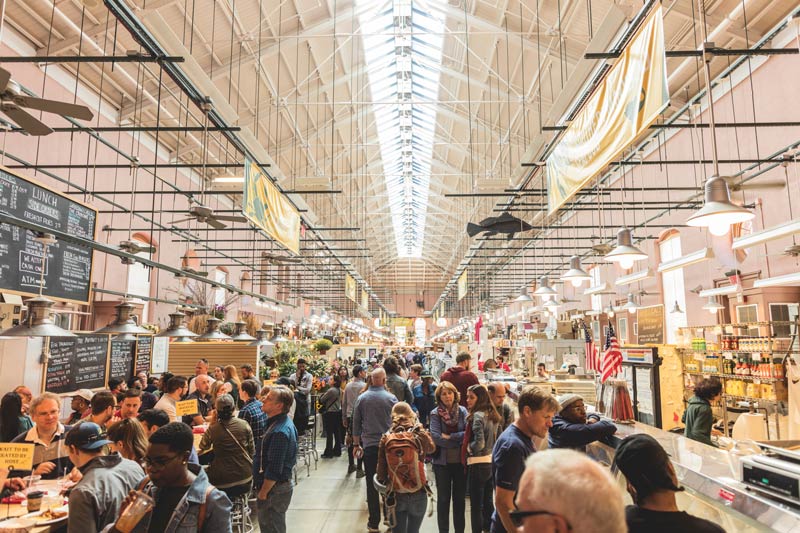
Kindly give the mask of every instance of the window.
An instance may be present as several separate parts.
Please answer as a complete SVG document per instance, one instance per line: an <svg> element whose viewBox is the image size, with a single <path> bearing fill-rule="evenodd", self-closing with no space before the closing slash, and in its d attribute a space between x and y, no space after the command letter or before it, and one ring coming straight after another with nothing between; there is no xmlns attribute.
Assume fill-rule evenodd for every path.
<svg viewBox="0 0 800 533"><path fill-rule="evenodd" d="M427 326L425 318L417 317L414 322L415 336L415 346L424 346L426 339L426 332Z"/></svg>
<svg viewBox="0 0 800 533"><path fill-rule="evenodd" d="M769 303L770 321L795 322L800 314L800 305L793 303ZM788 338L794 330L791 324L780 324L772 326L773 332L773 336L779 338Z"/></svg>
<svg viewBox="0 0 800 533"><path fill-rule="evenodd" d="M150 280L151 268L139 262L137 262L128 266L127 288L125 292L135 298L140 299L144 304L142 311L142 316L138 318L140 324L148 322L149 301L138 297L150 297L151 278ZM152 245L143 238L134 235L131 240L140 244L146 247ZM135 255L142 258L150 259L152 255L150 252L142 251Z"/></svg>
<svg viewBox="0 0 800 533"><path fill-rule="evenodd" d="M628 317L620 317L617 321L617 338L621 346L628 343Z"/></svg>
<svg viewBox="0 0 800 533"><path fill-rule="evenodd" d="M214 294L214 301L215 305L220 306L224 306L226 298L225 295L225 288L216 288ZM213 272L213 280L218 283L227 284L227 273L220 269L215 269Z"/></svg>
<svg viewBox="0 0 800 533"><path fill-rule="evenodd" d="M590 270L591 280L591 286L595 287L601 284L600 268L596 267ZM591 305L593 310L602 310L602 295L591 295Z"/></svg>
<svg viewBox="0 0 800 533"><path fill-rule="evenodd" d="M662 273L663 299L665 309L666 343L671 344L677 344L677 338L678 328L688 326L687 320L683 268ZM660 262L669 261L681 257L681 243L679 234L675 233L668 237L659 244ZM681 311L676 313L672 312L675 306L676 301Z"/></svg>
<svg viewBox="0 0 800 533"><path fill-rule="evenodd" d="M736 306L736 323L743 323L758 322L758 307L755 303L750 305ZM760 331L757 326L753 326L747 328L744 334L748 336L760 336Z"/></svg>

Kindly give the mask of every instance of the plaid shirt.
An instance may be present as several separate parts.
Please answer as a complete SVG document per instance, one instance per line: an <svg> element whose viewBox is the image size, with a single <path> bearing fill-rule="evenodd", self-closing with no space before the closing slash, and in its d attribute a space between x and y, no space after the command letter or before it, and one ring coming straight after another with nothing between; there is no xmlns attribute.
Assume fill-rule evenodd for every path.
<svg viewBox="0 0 800 533"><path fill-rule="evenodd" d="M238 418L242 419L250 425L256 445L258 445L266 430L267 426L267 418L266 414L262 412L262 402L254 398L250 398L239 411Z"/></svg>
<svg viewBox="0 0 800 533"><path fill-rule="evenodd" d="M293 421L284 414L276 416L269 420L268 429L261 442L256 447L256 452L253 465L254 487L260 488L265 478L279 482L290 481L297 457L297 433Z"/></svg>

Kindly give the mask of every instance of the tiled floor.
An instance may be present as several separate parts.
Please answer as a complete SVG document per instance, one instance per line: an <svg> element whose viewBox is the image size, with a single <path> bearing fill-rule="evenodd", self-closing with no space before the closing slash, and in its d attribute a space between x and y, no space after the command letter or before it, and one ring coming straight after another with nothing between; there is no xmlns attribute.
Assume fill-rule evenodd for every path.
<svg viewBox="0 0 800 533"><path fill-rule="evenodd" d="M319 460L316 471L312 466L310 477L306 477L306 469L301 469L298 473L298 483L295 488L287 518L287 530L298 532L343 533L353 533L366 532L367 516L365 479L356 479L355 474L347 475L347 457L344 453L341 458ZM421 533L437 533L435 508L432 516L426 516L421 529ZM431 486L435 486L433 475L429 470L428 476ZM324 440L317 445L319 450L324 449ZM469 500L467 500L467 522L469 519ZM386 526L381 526L381 531L385 530Z"/></svg>

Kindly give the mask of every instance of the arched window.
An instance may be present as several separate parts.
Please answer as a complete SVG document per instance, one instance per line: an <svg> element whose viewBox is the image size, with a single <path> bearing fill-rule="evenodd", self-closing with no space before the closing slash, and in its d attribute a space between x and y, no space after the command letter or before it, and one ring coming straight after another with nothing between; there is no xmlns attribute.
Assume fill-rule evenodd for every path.
<svg viewBox="0 0 800 533"><path fill-rule="evenodd" d="M226 267L217 267L212 272L212 279L216 282L224 284L228 284L228 273ZM214 295L214 304L218 306L222 306L225 304L226 296L225 297L226 292L224 288L216 288Z"/></svg>
<svg viewBox="0 0 800 533"><path fill-rule="evenodd" d="M151 279L152 268L139 262L137 262L128 266L128 273L126 289L126 293L130 295L134 298L141 297L150 297ZM131 240L144 246L156 246L145 234L136 233L131 238ZM149 301L145 299L140 299L144 304L140 319L140 323L148 322L150 306ZM135 256L147 259L151 259L153 254L146 251L142 251Z"/></svg>
<svg viewBox="0 0 800 533"><path fill-rule="evenodd" d="M666 344L676 344L678 328L687 326L686 301L685 297L683 268L662 273L662 284L666 337ZM680 234L676 231L669 231L659 242L659 248L660 262L664 262L676 259L682 256ZM677 302L680 312L673 312Z"/></svg>

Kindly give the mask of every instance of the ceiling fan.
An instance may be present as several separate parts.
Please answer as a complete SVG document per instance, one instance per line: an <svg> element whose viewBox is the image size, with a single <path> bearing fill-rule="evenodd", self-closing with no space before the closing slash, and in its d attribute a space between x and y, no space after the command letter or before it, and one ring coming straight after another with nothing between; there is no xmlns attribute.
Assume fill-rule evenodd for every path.
<svg viewBox="0 0 800 533"><path fill-rule="evenodd" d="M582 300L570 299L565 297L561 297L559 300L559 303L563 304L570 303L578 303Z"/></svg>
<svg viewBox="0 0 800 533"><path fill-rule="evenodd" d="M642 289L634 293L636 294L641 297L642 296L646 296L659 295L662 293L658 292L650 292L646 290Z"/></svg>
<svg viewBox="0 0 800 533"><path fill-rule="evenodd" d="M206 277L208 276L208 272L204 271L199 271L193 268L184 266L186 267L181 267L181 271L185 273L191 274L199 276ZM175 277L179 278L181 277L185 277L181 274L175 274Z"/></svg>
<svg viewBox="0 0 800 533"><path fill-rule="evenodd" d="M194 220L202 223L206 223L216 229L223 229L228 227L220 221L239 222L246 222L248 218L238 215L229 215L215 214L212 208L200 204L191 206L188 212L190 216L184 219L175 220L170 223L173 224Z"/></svg>
<svg viewBox="0 0 800 533"><path fill-rule="evenodd" d="M600 243L598 244L593 244L591 247L592 251L597 255L605 256L609 254L613 250L614 246L610 244L604 243Z"/></svg>
<svg viewBox="0 0 800 533"><path fill-rule="evenodd" d="M144 252L149 253L155 253L156 248L150 245L146 245L143 243L136 241L126 240L119 243L119 249L134 255Z"/></svg>
<svg viewBox="0 0 800 533"><path fill-rule="evenodd" d="M786 187L785 181L781 180L773 180L755 181L751 183L742 183L731 177L726 177L725 178L728 183L729 188L731 192L736 192L744 190L782 189Z"/></svg>
<svg viewBox="0 0 800 533"><path fill-rule="evenodd" d="M782 252L773 254L767 254L767 257L796 257L800 256L800 245L796 244L785 247Z"/></svg>
<svg viewBox="0 0 800 533"><path fill-rule="evenodd" d="M299 257L294 257L279 255L272 254L267 252L262 252L262 258L270 263L274 264L283 263L300 263L304 261L304 259Z"/></svg>
<svg viewBox="0 0 800 533"><path fill-rule="evenodd" d="M10 72L0 67L0 111L10 118L23 130L30 135L39 136L47 135L53 132L51 128L29 113L23 108L36 110L84 120L91 120L94 116L93 112L86 106L29 96L24 94L19 84L12 80Z"/></svg>

